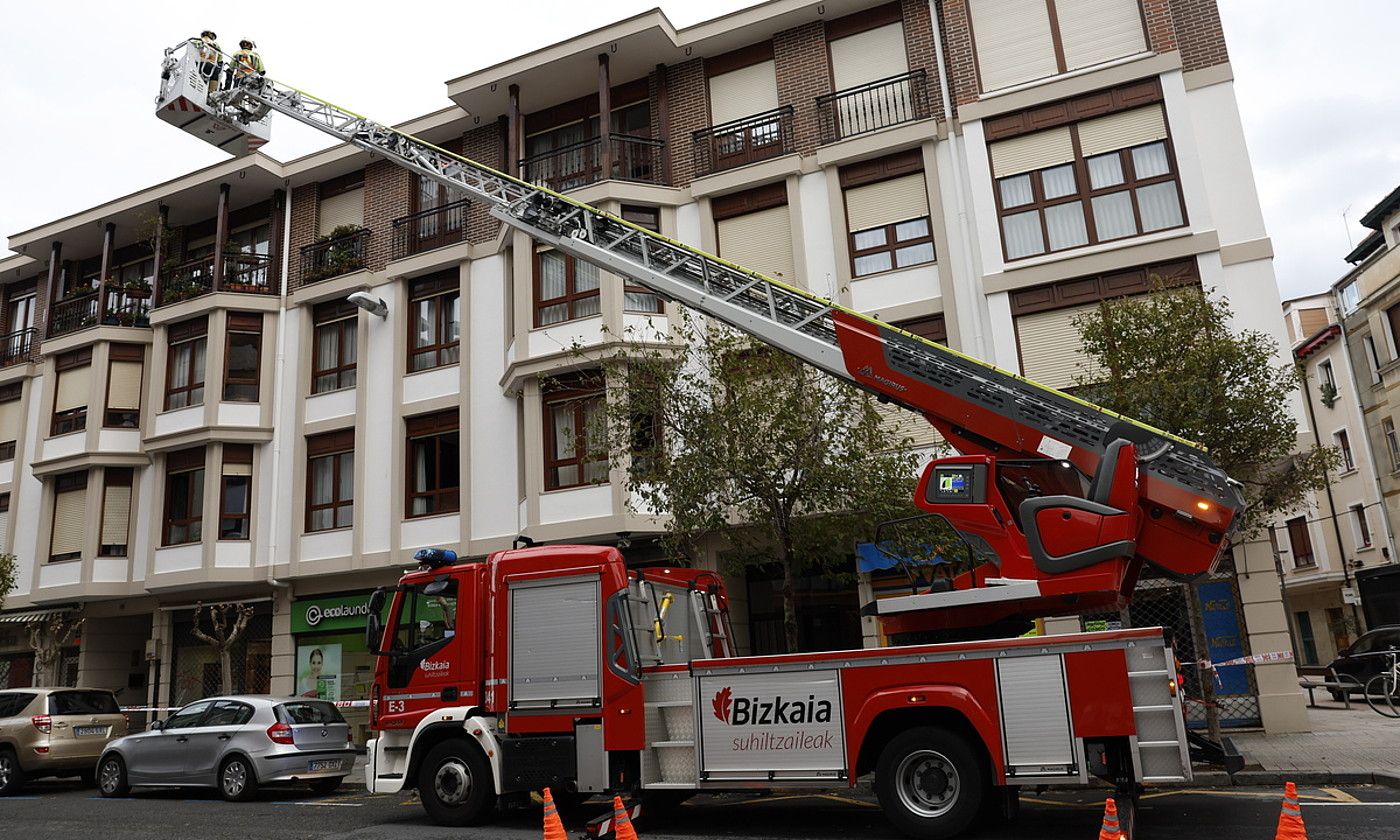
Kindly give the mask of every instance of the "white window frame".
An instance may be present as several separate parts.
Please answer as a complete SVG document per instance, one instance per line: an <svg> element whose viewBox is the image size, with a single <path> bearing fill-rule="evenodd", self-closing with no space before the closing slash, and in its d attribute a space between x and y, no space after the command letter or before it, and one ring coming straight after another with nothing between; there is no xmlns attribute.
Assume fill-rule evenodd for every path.
<svg viewBox="0 0 1400 840"><path fill-rule="evenodd" d="M1353 531L1354 545L1357 551L1368 549L1374 546L1374 536L1364 502L1359 501L1351 504L1347 509L1353 515L1349 517ZM1364 520L1366 528L1366 534L1370 537L1369 540L1363 541L1361 524Z"/></svg>
<svg viewBox="0 0 1400 840"><path fill-rule="evenodd" d="M1381 420L1383 435L1386 440L1391 462L1391 472L1400 471L1400 436L1397 436L1397 432L1392 418L1386 417Z"/></svg>
<svg viewBox="0 0 1400 840"><path fill-rule="evenodd" d="M1373 385L1380 384L1382 380L1379 370L1380 364L1373 336L1365 334L1362 338L1366 359L1371 379Z"/></svg>
<svg viewBox="0 0 1400 840"><path fill-rule="evenodd" d="M1355 471L1357 467L1355 455L1349 431L1345 426L1332 432L1334 444L1343 455L1343 461L1340 474L1345 475ZM1344 435L1346 439L1346 446L1343 448L1341 440Z"/></svg>

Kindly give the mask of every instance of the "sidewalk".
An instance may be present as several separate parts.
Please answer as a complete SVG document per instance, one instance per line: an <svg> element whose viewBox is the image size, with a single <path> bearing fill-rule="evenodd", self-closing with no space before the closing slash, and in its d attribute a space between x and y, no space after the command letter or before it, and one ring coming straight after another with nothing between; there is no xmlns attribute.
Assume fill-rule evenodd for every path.
<svg viewBox="0 0 1400 840"><path fill-rule="evenodd" d="M1229 735L1245 758L1246 770L1236 776L1235 784L1273 783L1265 775L1312 784L1373 782L1400 787L1400 720L1379 716L1363 702L1347 710L1341 703L1319 702L1318 707L1307 709L1313 731L1307 733L1275 734L1253 732ZM1224 784L1224 774L1198 774L1197 783Z"/></svg>

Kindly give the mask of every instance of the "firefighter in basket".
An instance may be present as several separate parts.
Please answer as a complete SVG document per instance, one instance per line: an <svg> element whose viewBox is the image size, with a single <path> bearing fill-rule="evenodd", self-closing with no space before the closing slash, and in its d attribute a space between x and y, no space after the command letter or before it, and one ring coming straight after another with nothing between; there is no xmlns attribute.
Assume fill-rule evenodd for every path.
<svg viewBox="0 0 1400 840"><path fill-rule="evenodd" d="M212 30L205 29L199 37L191 40L198 50L198 68L201 76L208 81L208 93L212 94L219 89L219 81L222 65L222 52L216 40L217 36Z"/></svg>

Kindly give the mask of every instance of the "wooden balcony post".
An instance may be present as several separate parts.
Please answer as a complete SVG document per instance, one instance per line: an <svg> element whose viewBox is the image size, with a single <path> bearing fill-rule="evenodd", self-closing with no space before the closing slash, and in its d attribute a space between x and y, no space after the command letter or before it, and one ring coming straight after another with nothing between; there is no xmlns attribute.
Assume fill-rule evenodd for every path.
<svg viewBox="0 0 1400 840"><path fill-rule="evenodd" d="M508 87L509 98L507 118L508 127L506 172L517 177L522 175L520 164L521 156L521 117L518 85L513 84Z"/></svg>
<svg viewBox="0 0 1400 840"><path fill-rule="evenodd" d="M97 313L97 322L100 326L105 322L108 306L108 291L109 275L111 268L114 240L115 224L111 222L106 222L104 229L98 290Z"/></svg>
<svg viewBox="0 0 1400 840"><path fill-rule="evenodd" d="M164 267L164 253L168 245L165 239L165 233L168 223L169 207L161 203L158 207L158 220L152 243L154 251L153 255L152 300L153 305L159 305L162 300L162 275Z"/></svg>
<svg viewBox="0 0 1400 840"><path fill-rule="evenodd" d="M51 336L55 308L60 296L60 286L63 278L62 257L62 242L55 240L52 245L47 277L49 302L45 322L45 338Z"/></svg>
<svg viewBox="0 0 1400 840"><path fill-rule="evenodd" d="M222 182L219 186L219 195L216 222L215 247L212 270L213 274L210 292L220 291L224 284L225 259L224 252L227 243L228 233L228 209L230 185Z"/></svg>
<svg viewBox="0 0 1400 840"><path fill-rule="evenodd" d="M611 100L609 59L607 53L599 53L598 59L599 144L600 148L599 163L601 171L598 180L607 180L613 178L611 135Z"/></svg>
<svg viewBox="0 0 1400 840"><path fill-rule="evenodd" d="M663 185L670 185L672 181L672 168L670 138L670 121L669 92L667 78L667 69L665 64L658 64L655 69L656 77L656 104L659 124L656 128L657 136L662 145L659 151Z"/></svg>

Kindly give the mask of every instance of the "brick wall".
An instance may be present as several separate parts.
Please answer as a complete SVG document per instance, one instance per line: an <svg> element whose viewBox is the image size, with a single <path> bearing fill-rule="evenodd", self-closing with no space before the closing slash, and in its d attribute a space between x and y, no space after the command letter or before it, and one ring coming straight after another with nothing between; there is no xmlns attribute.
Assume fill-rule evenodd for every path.
<svg viewBox="0 0 1400 840"><path fill-rule="evenodd" d="M491 122L466 133L462 139L462 153L465 157L499 171L506 171L504 139L500 124ZM474 201L468 207L466 223L468 242L479 243L490 241L495 238L501 223L489 215L489 209L483 204Z"/></svg>
<svg viewBox="0 0 1400 840"><path fill-rule="evenodd" d="M817 115L815 97L832 92L831 71L824 24L818 21L775 34L773 40L778 99L780 106L791 105L794 109L794 148L803 155L813 155L819 143Z"/></svg>
<svg viewBox="0 0 1400 840"><path fill-rule="evenodd" d="M688 185L694 177L694 158L692 133L709 126L707 85L702 59L695 59L685 63L668 66L666 70L668 91L670 97L672 176L673 186L683 187Z"/></svg>
<svg viewBox="0 0 1400 840"><path fill-rule="evenodd" d="M301 248L312 243L316 237L318 228L319 192L319 184L314 183L293 188L291 195L291 216L289 245L290 249L289 270L289 288L293 289L298 288L301 282Z"/></svg>
<svg viewBox="0 0 1400 840"><path fill-rule="evenodd" d="M943 47L950 74L949 84L954 105L953 110L956 117L957 106L977 101L979 93L968 7L965 0L940 0L940 18L942 25Z"/></svg>
<svg viewBox="0 0 1400 840"><path fill-rule="evenodd" d="M366 165L364 178L365 204L364 225L371 230L366 266L371 271L382 271L389 260L392 249L393 231L393 220L409 214L411 210L411 193L414 186L414 176L396 164L382 160L376 160Z"/></svg>
<svg viewBox="0 0 1400 840"><path fill-rule="evenodd" d="M1188 71L1222 64L1229 60L1218 10L1215 0L1169 0L1176 36L1182 55L1183 68Z"/></svg>
<svg viewBox="0 0 1400 840"><path fill-rule="evenodd" d="M927 94L931 112L936 117L942 119L944 114L930 12L926 0L901 0L906 53L910 70L922 69L926 71Z"/></svg>
<svg viewBox="0 0 1400 840"><path fill-rule="evenodd" d="M1140 0L1146 25L1148 47L1159 54L1177 50L1177 35L1173 19L1171 0Z"/></svg>

